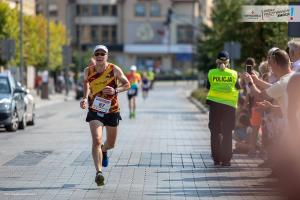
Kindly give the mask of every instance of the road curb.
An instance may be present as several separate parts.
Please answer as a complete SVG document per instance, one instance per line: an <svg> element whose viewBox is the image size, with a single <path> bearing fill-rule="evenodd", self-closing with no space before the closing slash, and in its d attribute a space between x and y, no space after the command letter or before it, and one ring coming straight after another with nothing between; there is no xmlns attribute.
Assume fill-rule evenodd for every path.
<svg viewBox="0 0 300 200"><path fill-rule="evenodd" d="M200 110L202 114L207 114L208 113L208 109L200 102L193 97L191 96L189 96L188 99Z"/></svg>

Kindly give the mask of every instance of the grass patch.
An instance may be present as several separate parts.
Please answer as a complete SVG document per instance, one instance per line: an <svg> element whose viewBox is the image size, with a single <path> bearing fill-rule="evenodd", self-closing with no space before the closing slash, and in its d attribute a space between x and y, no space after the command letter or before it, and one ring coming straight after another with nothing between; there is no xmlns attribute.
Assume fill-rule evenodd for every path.
<svg viewBox="0 0 300 200"><path fill-rule="evenodd" d="M206 99L208 92L209 91L205 88L199 88L195 90L194 90L191 95L193 97L203 104L205 107L206 105Z"/></svg>

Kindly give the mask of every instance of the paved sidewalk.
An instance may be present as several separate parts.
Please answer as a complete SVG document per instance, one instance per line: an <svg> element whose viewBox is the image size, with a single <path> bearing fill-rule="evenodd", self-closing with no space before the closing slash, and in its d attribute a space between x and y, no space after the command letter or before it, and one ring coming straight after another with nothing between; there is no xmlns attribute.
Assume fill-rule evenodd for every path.
<svg viewBox="0 0 300 200"><path fill-rule="evenodd" d="M65 92L61 93L57 93L49 94L49 99L41 99L41 97L37 95L36 90L31 90L30 94L31 93L34 97L35 103L37 109L47 106L63 102L64 101L69 101L74 99L75 97L75 93L74 91L70 91L68 95L65 94Z"/></svg>
<svg viewBox="0 0 300 200"><path fill-rule="evenodd" d="M214 167L210 155L210 136L207 126L209 116L199 111L196 106L186 98L196 84L165 82L167 83L157 83L154 90L150 91L149 98L145 101L139 96L138 101L137 119L130 121L127 108L127 98L125 94L120 94L122 116L116 149L109 151L110 163L103 171L106 179L104 187L97 187L94 181L95 171L91 156L91 142L88 127L84 120L87 112L79 110L78 101L72 100L62 103L57 103L57 108L47 107L45 113L41 113L38 125L29 129L20 135L0 134L0 143L1 147L0 156L0 199L20 199L30 200L34 199L51 200L80 199L123 200L163 200L167 199L206 200L214 199L218 200L251 199L261 200L266 199L272 200L280 199L278 193L274 187L276 180L265 177L270 173L269 169L256 167L262 160L245 156L234 156L231 168Z"/></svg>

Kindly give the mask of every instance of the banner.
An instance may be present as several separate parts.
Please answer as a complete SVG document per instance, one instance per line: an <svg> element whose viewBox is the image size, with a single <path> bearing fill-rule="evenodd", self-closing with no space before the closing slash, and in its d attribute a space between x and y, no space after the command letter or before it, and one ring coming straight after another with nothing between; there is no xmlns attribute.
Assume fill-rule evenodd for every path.
<svg viewBox="0 0 300 200"><path fill-rule="evenodd" d="M298 5L246 5L242 7L242 11L241 22L300 22L300 6Z"/></svg>

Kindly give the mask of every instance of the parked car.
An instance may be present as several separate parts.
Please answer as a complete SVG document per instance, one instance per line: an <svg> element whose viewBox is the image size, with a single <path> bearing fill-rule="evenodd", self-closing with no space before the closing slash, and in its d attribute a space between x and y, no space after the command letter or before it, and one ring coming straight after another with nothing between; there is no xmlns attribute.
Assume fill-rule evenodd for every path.
<svg viewBox="0 0 300 200"><path fill-rule="evenodd" d="M15 131L19 128L24 130L27 124L26 117L26 104L24 98L25 98L25 94L22 88L18 87L14 79L10 73L6 72L7 73L0 73L0 126L4 126L7 131Z"/></svg>
<svg viewBox="0 0 300 200"><path fill-rule="evenodd" d="M29 89L28 89L24 86L22 86L20 82L17 82L18 87L22 88L22 89L24 93L25 94L24 99L26 106L26 119L27 125L34 125L35 123L35 103L34 96L30 93Z"/></svg>

